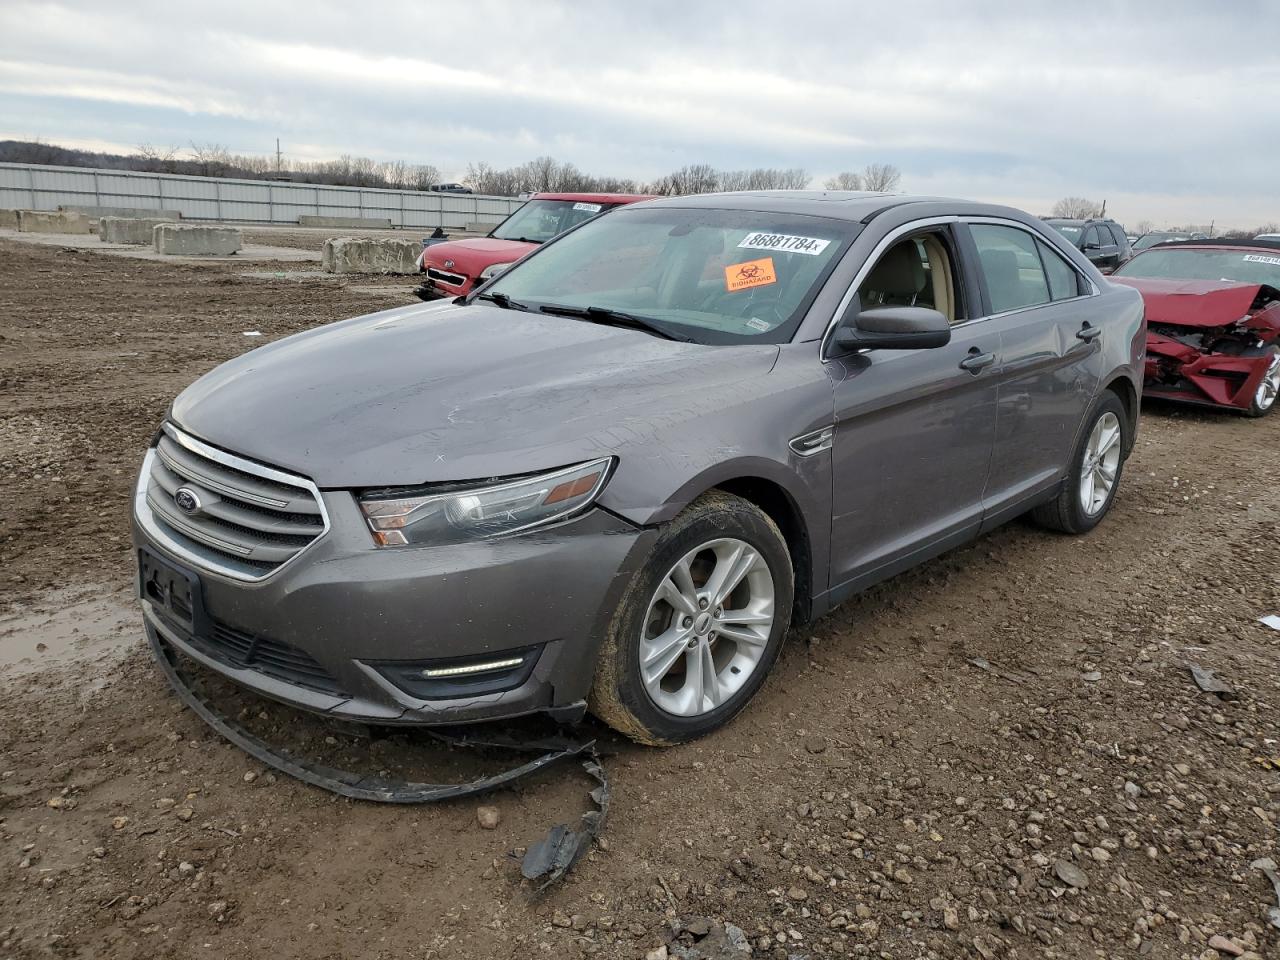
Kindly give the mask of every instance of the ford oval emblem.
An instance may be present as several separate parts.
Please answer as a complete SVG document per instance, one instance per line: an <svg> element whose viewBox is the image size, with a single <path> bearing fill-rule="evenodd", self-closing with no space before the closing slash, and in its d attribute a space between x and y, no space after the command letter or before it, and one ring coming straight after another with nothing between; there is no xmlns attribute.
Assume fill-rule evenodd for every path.
<svg viewBox="0 0 1280 960"><path fill-rule="evenodd" d="M180 510L187 514L193 514L201 508L202 504L198 494L190 488L185 486L179 488L174 494L174 503Z"/></svg>

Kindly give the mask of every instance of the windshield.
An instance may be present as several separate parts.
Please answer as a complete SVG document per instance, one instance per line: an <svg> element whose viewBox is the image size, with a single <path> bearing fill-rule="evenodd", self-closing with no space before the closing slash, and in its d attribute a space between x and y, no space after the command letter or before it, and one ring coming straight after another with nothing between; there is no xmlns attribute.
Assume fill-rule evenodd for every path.
<svg viewBox="0 0 1280 960"><path fill-rule="evenodd" d="M1050 221L1050 225L1060 233L1074 243L1080 236L1082 231L1082 227L1077 225L1063 224Z"/></svg>
<svg viewBox="0 0 1280 960"><path fill-rule="evenodd" d="M1148 233L1139 238L1133 245L1133 250L1144 250L1157 244L1168 241L1179 240L1186 240L1190 239L1189 234L1169 233Z"/></svg>
<svg viewBox="0 0 1280 960"><path fill-rule="evenodd" d="M536 243L543 243L588 219L616 205L582 201L533 199L527 202L490 233L492 237L505 240L519 240Z"/></svg>
<svg viewBox="0 0 1280 960"><path fill-rule="evenodd" d="M1267 284L1280 289L1280 250L1269 250L1186 248L1153 249L1132 259L1116 271L1114 275L1141 278L1224 280Z"/></svg>
<svg viewBox="0 0 1280 960"><path fill-rule="evenodd" d="M786 342L835 263L860 227L850 222L819 217L736 210L661 208L625 207L565 236L509 270L485 289L534 309L559 306L620 311L653 321L682 336L701 343Z"/></svg>

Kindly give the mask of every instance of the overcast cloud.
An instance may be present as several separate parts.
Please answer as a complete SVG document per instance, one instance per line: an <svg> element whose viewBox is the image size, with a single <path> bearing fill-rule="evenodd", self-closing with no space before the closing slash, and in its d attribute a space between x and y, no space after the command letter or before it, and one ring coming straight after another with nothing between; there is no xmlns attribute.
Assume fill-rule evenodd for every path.
<svg viewBox="0 0 1280 960"><path fill-rule="evenodd" d="M1064 194L1108 200L1108 212L1124 221L1198 222L1245 227L1280 219L1280 112L1274 93L1280 86L1280 2L1017 3L691 2L419 2L401 5L254 2L4 3L0 4L0 136L132 152L139 143L169 146L216 142L240 153L271 154L278 136L288 157L316 160L350 154L434 164L455 180L472 160L507 166L547 153L591 173L647 179L695 161L722 167L799 166L822 179L876 161L897 164L908 192L996 200L1043 213Z"/></svg>

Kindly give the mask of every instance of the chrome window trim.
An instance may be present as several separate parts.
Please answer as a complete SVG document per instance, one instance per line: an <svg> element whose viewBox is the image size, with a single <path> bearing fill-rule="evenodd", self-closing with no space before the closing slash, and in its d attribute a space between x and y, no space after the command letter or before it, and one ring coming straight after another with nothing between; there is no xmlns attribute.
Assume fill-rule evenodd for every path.
<svg viewBox="0 0 1280 960"><path fill-rule="evenodd" d="M242 582L259 583L275 576L313 547L330 532L331 523L323 497L318 487L310 479L269 467L226 452L188 435L166 422L162 427L163 432L175 442L196 454L241 472L307 491L317 504L323 529L314 539L286 561L264 573L248 565L235 565L226 558L203 552L197 553L156 522L147 503L152 464L158 455L155 446L147 450L134 494L134 519L154 542L196 568Z"/></svg>
<svg viewBox="0 0 1280 960"><path fill-rule="evenodd" d="M820 354L823 363L836 359L827 355L829 342L838 323L870 270L892 244L906 235L931 226L958 224L988 224L1018 228L1056 250L1056 246L1048 237L1029 225L1015 220L990 216L947 215L919 219L896 227L877 243L851 282L827 326L820 343ZM1076 265L1064 257L1069 266L1089 284L1089 292L1073 297L970 318L952 325L952 331L991 319L998 319L1047 306L1067 303L1100 295L1101 291L1092 278L1081 272Z"/></svg>

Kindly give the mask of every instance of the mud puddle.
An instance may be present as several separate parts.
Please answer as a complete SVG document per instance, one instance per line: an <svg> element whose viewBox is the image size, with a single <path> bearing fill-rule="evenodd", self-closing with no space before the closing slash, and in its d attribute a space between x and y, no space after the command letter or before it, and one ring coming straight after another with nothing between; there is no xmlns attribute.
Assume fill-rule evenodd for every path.
<svg viewBox="0 0 1280 960"><path fill-rule="evenodd" d="M81 660L115 660L123 655L141 639L140 612L128 593L117 588L83 586L50 591L36 604L20 607L0 616L0 677L9 678L38 672L50 667Z"/></svg>

